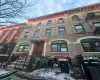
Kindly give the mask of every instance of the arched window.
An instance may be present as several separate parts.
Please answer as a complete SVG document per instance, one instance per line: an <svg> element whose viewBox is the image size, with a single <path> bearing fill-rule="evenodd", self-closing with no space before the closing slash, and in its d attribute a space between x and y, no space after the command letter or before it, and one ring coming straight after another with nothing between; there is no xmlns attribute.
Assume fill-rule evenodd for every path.
<svg viewBox="0 0 100 80"><path fill-rule="evenodd" d="M62 40L56 40L58 41L53 41L51 44L51 51L54 52L68 52L67 43L66 41Z"/></svg>
<svg viewBox="0 0 100 80"><path fill-rule="evenodd" d="M62 18L61 17L58 21L58 23L64 23L64 19Z"/></svg>
<svg viewBox="0 0 100 80"><path fill-rule="evenodd" d="M27 42L23 42L25 43L21 43L19 46L18 51L21 52L25 52L29 51L29 43Z"/></svg>
<svg viewBox="0 0 100 80"><path fill-rule="evenodd" d="M38 26L36 27L41 26L42 22L39 22L37 25Z"/></svg>
<svg viewBox="0 0 100 80"><path fill-rule="evenodd" d="M79 19L80 18L76 15L72 16L72 18L73 21L78 21Z"/></svg>
<svg viewBox="0 0 100 80"><path fill-rule="evenodd" d="M89 13L87 13L86 18L87 19L93 19L95 17L95 13L91 12Z"/></svg>
<svg viewBox="0 0 100 80"><path fill-rule="evenodd" d="M81 40L81 43L84 50L84 52L100 52L100 39L94 38L87 38L89 39L85 39Z"/></svg>
<svg viewBox="0 0 100 80"><path fill-rule="evenodd" d="M47 23L47 25L51 25L52 24L52 20L49 20Z"/></svg>

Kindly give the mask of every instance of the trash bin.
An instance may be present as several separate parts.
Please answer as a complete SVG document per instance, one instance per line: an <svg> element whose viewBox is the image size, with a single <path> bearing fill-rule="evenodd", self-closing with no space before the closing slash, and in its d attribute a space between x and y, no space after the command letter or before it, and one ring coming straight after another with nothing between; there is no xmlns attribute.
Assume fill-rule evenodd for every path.
<svg viewBox="0 0 100 80"><path fill-rule="evenodd" d="M69 69L68 62L64 61L60 61L60 66L62 74L63 73L68 73L69 75Z"/></svg>

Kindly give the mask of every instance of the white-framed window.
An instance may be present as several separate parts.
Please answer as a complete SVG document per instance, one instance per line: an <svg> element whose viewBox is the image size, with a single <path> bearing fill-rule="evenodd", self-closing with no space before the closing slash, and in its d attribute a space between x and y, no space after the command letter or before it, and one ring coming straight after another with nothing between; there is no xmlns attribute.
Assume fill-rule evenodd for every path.
<svg viewBox="0 0 100 80"><path fill-rule="evenodd" d="M77 15L73 15L75 16L72 16L72 20L75 21L79 21L79 17Z"/></svg>
<svg viewBox="0 0 100 80"><path fill-rule="evenodd" d="M29 32L25 32L24 37L25 38L27 38L29 34Z"/></svg>
<svg viewBox="0 0 100 80"><path fill-rule="evenodd" d="M51 51L54 52L68 52L67 43L66 41L62 40L56 40L58 41L53 41L51 44Z"/></svg>
<svg viewBox="0 0 100 80"><path fill-rule="evenodd" d="M83 47L85 53L86 52L100 52L100 39L94 38L87 38L89 39L85 39L81 40L81 43Z"/></svg>
<svg viewBox="0 0 100 80"><path fill-rule="evenodd" d="M62 18L61 17L58 21L58 23L64 23L64 19Z"/></svg>
<svg viewBox="0 0 100 80"><path fill-rule="evenodd" d="M59 28L59 33L60 35L64 35L65 33L65 27L59 27L58 30Z"/></svg>
<svg viewBox="0 0 100 80"><path fill-rule="evenodd" d="M27 42L23 42L25 43L21 43L19 46L18 51L21 52L27 52L29 49L29 43Z"/></svg>
<svg viewBox="0 0 100 80"><path fill-rule="evenodd" d="M51 29L46 29L46 36L50 36L51 34Z"/></svg>
<svg viewBox="0 0 100 80"><path fill-rule="evenodd" d="M100 22L96 22L98 23L93 23L96 28L99 27L100 27Z"/></svg>
<svg viewBox="0 0 100 80"><path fill-rule="evenodd" d="M52 20L49 20L47 23L47 25L51 25L52 24Z"/></svg>
<svg viewBox="0 0 100 80"><path fill-rule="evenodd" d="M34 37L36 37L36 38L40 36L40 30L37 30L36 32L35 30Z"/></svg>
<svg viewBox="0 0 100 80"><path fill-rule="evenodd" d="M82 25L80 24L81 25L76 25L74 26L76 30L76 32L80 33L85 31L84 30L84 29Z"/></svg>

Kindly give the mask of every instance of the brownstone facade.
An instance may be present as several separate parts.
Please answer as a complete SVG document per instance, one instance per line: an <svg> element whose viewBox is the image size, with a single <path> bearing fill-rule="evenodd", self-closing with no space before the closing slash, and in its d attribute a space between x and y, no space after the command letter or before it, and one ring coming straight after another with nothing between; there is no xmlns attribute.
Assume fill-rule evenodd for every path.
<svg viewBox="0 0 100 80"><path fill-rule="evenodd" d="M100 3L96 3L98 4L95 4L78 8L73 9L60 12L43 16L42 16L35 18L29 19L27 24L25 26L23 31L19 37L17 44L12 54L20 53L29 52L29 55L33 55L31 54L42 56L75 56L79 54L81 54L85 56L100 56Z"/></svg>

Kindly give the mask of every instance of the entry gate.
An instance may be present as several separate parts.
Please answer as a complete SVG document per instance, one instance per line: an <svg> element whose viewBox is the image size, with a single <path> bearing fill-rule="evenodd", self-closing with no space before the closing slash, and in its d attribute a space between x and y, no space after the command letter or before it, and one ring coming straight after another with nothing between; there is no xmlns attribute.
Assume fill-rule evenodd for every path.
<svg viewBox="0 0 100 80"><path fill-rule="evenodd" d="M82 65L84 70L85 76L86 76L88 80L100 80L100 57L83 57L83 61Z"/></svg>
<svg viewBox="0 0 100 80"><path fill-rule="evenodd" d="M92 80L100 80L100 67L90 67L89 69L91 76Z"/></svg>

